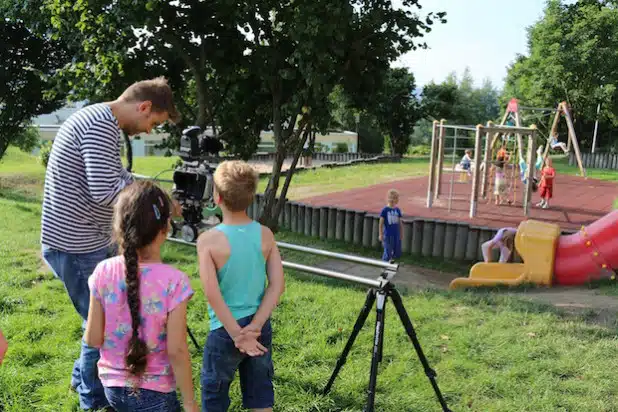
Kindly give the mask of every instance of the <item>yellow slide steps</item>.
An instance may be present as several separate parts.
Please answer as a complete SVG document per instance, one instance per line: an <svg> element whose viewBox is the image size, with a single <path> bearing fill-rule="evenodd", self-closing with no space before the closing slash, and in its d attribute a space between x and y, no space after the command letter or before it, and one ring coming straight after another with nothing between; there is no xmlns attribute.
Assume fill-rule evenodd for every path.
<svg viewBox="0 0 618 412"><path fill-rule="evenodd" d="M461 287L488 286L505 285L514 286L527 283L550 286L552 283L555 252L561 228L557 225L534 220L527 220L520 223L515 239L515 247L524 263L477 263L471 268L469 278L456 278L450 284L450 289L455 289Z"/></svg>

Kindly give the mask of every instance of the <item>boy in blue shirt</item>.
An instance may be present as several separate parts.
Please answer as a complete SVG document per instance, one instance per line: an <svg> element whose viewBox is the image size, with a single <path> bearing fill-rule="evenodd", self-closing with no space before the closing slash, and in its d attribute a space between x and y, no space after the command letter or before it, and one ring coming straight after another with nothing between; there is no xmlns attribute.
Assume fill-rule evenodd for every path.
<svg viewBox="0 0 618 412"><path fill-rule="evenodd" d="M254 197L258 182L258 174L248 163L241 161L225 161L218 166L214 175L214 198L224 214L222 223L199 236L197 246L200 276L208 303L210 330L204 350L201 377L202 412L228 411L230 403L229 392L230 385L238 369L244 407L256 411L271 411L274 404L273 369L271 350L272 333L270 317L284 290L284 276L281 258L272 232L266 227L251 219L246 212Z"/></svg>
<svg viewBox="0 0 618 412"><path fill-rule="evenodd" d="M390 261L394 259L398 259L401 255L401 243L403 231L402 215L401 211L397 206L399 199L399 194L397 190L392 189L388 191L387 200L387 205L381 211L379 223L379 239L382 243L384 247L384 252L382 258L385 261Z"/></svg>

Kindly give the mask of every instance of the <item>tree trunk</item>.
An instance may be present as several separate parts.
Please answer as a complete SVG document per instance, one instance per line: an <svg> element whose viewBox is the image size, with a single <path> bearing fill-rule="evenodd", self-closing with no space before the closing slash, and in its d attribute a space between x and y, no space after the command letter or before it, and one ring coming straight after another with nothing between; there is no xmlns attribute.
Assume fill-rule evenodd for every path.
<svg viewBox="0 0 618 412"><path fill-rule="evenodd" d="M281 174L281 170L287 154L286 148L289 144L284 144L283 139L279 140L282 143L276 145L277 152L273 164L272 174L267 187L264 193L264 206L259 220L263 225L267 226L274 232L278 232L278 220L284 204L286 195L297 163L301 153L307 134L304 134L302 142L299 142L299 135L304 131L307 124L306 119L300 121L299 128L287 139L296 143L294 147L294 154L291 165L286 175L286 179L278 201L276 200Z"/></svg>
<svg viewBox="0 0 618 412"><path fill-rule="evenodd" d="M0 138L0 159L2 159L10 143L10 139L6 138Z"/></svg>
<svg viewBox="0 0 618 412"><path fill-rule="evenodd" d="M208 124L207 114L207 96L208 94L206 85L204 81L199 73L199 71L195 70L194 73L196 84L196 89L198 108L196 123L204 132Z"/></svg>
<svg viewBox="0 0 618 412"><path fill-rule="evenodd" d="M267 187L264 193L264 206L261 212L259 220L262 224L270 228L274 232L276 232L278 228L278 216L273 213L281 174L281 170L286 157L286 152L282 150L278 150L274 158L272 173Z"/></svg>
<svg viewBox="0 0 618 412"><path fill-rule="evenodd" d="M298 147L295 152L293 158L292 162L289 169L283 186L273 214L275 216L277 223L280 214L285 204L286 199L288 190L299 159L302 152L302 149L306 141L310 135L312 130L312 127L308 122L303 133L303 137L299 143ZM299 129L299 134L301 131Z"/></svg>

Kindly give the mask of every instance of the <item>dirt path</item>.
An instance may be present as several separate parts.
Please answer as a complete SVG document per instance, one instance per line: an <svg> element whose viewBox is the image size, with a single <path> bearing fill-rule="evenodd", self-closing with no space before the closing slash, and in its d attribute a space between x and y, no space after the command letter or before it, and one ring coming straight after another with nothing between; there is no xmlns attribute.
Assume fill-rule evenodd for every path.
<svg viewBox="0 0 618 412"><path fill-rule="evenodd" d="M505 289L492 292L506 295L532 302L551 305L562 312L579 316L584 315L586 320L607 325L615 325L618 314L618 298L602 294L599 290L582 287L554 287L550 288L520 289ZM395 283L399 286L409 290L417 290L430 289L447 290L451 280L460 276L430 269L402 264L395 279ZM325 268L367 278L375 279L380 275L380 271L363 265L335 260L328 260L323 262L319 266Z"/></svg>

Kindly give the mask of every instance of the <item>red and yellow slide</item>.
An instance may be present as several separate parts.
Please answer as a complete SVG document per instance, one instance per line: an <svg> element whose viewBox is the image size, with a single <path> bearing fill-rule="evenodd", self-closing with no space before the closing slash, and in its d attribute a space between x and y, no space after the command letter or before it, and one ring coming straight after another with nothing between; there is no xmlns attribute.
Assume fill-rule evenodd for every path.
<svg viewBox="0 0 618 412"><path fill-rule="evenodd" d="M450 285L451 290L462 287L506 285L519 285L529 283L548 286L557 285L581 285L593 280L614 278L614 268L618 267L618 210L615 210L574 234L560 235L559 225L533 220L527 220L520 223L515 240L515 246L524 263L477 263L471 268L469 278L455 278Z"/></svg>

